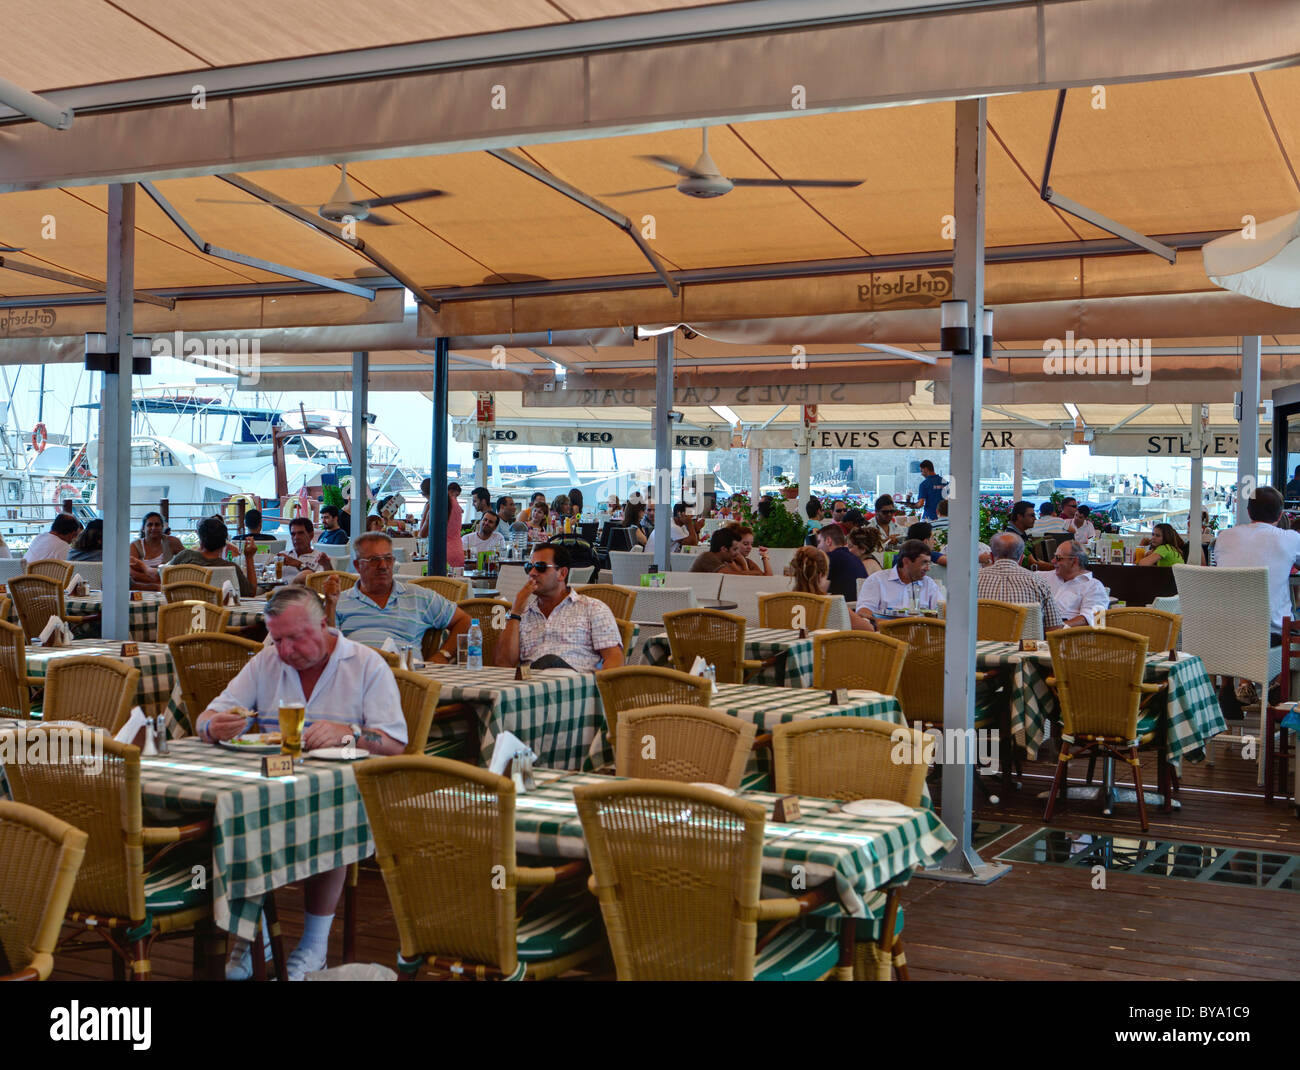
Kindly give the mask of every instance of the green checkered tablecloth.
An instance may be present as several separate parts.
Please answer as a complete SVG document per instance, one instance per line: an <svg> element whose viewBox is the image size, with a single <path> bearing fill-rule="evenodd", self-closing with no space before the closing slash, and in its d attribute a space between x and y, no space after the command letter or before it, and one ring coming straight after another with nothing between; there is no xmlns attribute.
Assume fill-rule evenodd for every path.
<svg viewBox="0 0 1300 1070"><path fill-rule="evenodd" d="M172 741L169 755L140 758L143 805L168 811L210 809L213 816L213 859L207 882L212 892L216 925L243 938L253 939L264 893L317 874L321 874L370 856L375 849L350 763L307 759L292 778L262 778L259 756L236 752L194 739Z"/></svg>
<svg viewBox="0 0 1300 1070"><path fill-rule="evenodd" d="M498 734L510 731L537 753L539 765L560 769L591 768L589 755L604 723L594 673L570 673L554 670L534 670L529 681L515 681L513 669L489 667L474 671L456 666L426 664L419 672L436 678L442 686L439 703L465 702L479 709L482 730L478 763L487 766ZM443 725L435 724L434 735L444 730Z"/></svg>
<svg viewBox="0 0 1300 1070"><path fill-rule="evenodd" d="M930 808L913 809L905 816L866 819L845 814L834 801L804 797L800 799L801 817L796 825L767 824L764 838L762 868L766 876L790 881L793 888L800 877L810 888L833 878L843 912L850 917L876 919L884 898L870 895L874 890L908 876L915 867L932 864L945 854L955 839ZM586 858L586 847L572 795L574 785L608 782L609 777L538 769L536 790L516 796L516 842L519 853L549 857ZM742 792L740 798L762 804L770 812L778 796L760 792Z"/></svg>
<svg viewBox="0 0 1300 1070"><path fill-rule="evenodd" d="M1148 656L1144 679L1149 683L1170 682L1167 694L1157 698L1156 703L1168 721L1167 741L1169 761L1178 765L1184 757L1195 762L1203 759L1205 746L1212 737L1228 729L1215 690L1200 658L1189 654L1180 654L1177 661L1171 661L1166 652ZM1015 643L977 642L977 668L983 671L1000 670L1012 673L1011 726L1018 742L1024 742L1029 759L1035 758L1044 738L1048 721L1059 718L1057 701L1046 681L1051 672L1051 659L1047 649L1037 653L1021 653Z"/></svg>
<svg viewBox="0 0 1300 1070"><path fill-rule="evenodd" d="M79 638L67 646L55 648L26 647L27 675L41 681L51 661L60 657L91 655L113 657L141 671L135 702L150 719L164 713L170 737L189 734L189 724L168 648L163 644L139 642L137 655L121 657L121 643Z"/></svg>
<svg viewBox="0 0 1300 1070"><path fill-rule="evenodd" d="M783 680L780 664L766 667L753 682L761 684L781 685L792 688L810 688L813 683L813 642L811 638L800 639L797 631L792 629L746 628L744 658L751 660L765 660L783 652L788 652L785 660ZM666 632L648 638L644 645L645 659L648 664L659 666L671 666L671 648Z"/></svg>
<svg viewBox="0 0 1300 1070"><path fill-rule="evenodd" d="M138 642L153 642L157 639L159 606L164 603L164 596L159 592L142 592L142 601L130 601L128 615L130 640ZM262 620L266 599L243 599L239 605L230 607L229 626L234 627L247 627ZM90 595L83 597L65 597L65 607L70 617L102 613L102 595ZM90 634L97 634L101 623L97 621L77 628L80 635L84 629L90 629Z"/></svg>

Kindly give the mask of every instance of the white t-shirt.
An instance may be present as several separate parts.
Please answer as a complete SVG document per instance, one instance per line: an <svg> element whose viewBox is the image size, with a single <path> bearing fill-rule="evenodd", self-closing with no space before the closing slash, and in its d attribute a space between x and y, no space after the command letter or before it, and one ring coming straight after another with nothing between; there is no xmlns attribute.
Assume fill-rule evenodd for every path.
<svg viewBox="0 0 1300 1070"><path fill-rule="evenodd" d="M32 541L24 557L24 561L31 562L46 560L54 560L67 561L69 553L69 544L51 532L46 531L36 536Z"/></svg>
<svg viewBox="0 0 1300 1070"><path fill-rule="evenodd" d="M1249 523L1230 528L1219 534L1215 543L1214 556L1215 564L1222 567L1265 568L1268 572L1271 630L1276 633L1281 633L1283 617L1291 615L1290 576L1292 566L1300 563L1300 532L1285 530L1263 523Z"/></svg>
<svg viewBox="0 0 1300 1070"><path fill-rule="evenodd" d="M494 530L491 536L485 540L480 537L476 528L476 530L464 536L463 543L467 555L476 554L481 551L503 551L505 547L505 540L500 530Z"/></svg>
<svg viewBox="0 0 1300 1070"><path fill-rule="evenodd" d="M688 539L690 534L687 529L674 523L670 523L670 552L677 552L681 550L683 540ZM653 556L655 552L655 540L657 533L657 529L650 531L645 548L645 552Z"/></svg>
<svg viewBox="0 0 1300 1070"><path fill-rule="evenodd" d="M1090 520L1085 520L1081 518L1077 518L1077 527L1073 534L1074 540L1083 545L1085 545L1097 536L1097 530Z"/></svg>

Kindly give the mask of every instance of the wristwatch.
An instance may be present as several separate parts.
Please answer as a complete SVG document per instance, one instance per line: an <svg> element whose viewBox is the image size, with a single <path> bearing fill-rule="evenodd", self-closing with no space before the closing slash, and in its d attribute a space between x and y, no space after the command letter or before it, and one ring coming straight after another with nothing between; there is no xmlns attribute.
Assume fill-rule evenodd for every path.
<svg viewBox="0 0 1300 1070"><path fill-rule="evenodd" d="M518 622L522 622L522 616L517 613L511 612L507 614L507 620L513 620Z"/></svg>
<svg viewBox="0 0 1300 1070"><path fill-rule="evenodd" d="M360 725L354 723L349 725L349 729L351 733L352 741L355 744L360 738L362 734L362 729Z"/></svg>

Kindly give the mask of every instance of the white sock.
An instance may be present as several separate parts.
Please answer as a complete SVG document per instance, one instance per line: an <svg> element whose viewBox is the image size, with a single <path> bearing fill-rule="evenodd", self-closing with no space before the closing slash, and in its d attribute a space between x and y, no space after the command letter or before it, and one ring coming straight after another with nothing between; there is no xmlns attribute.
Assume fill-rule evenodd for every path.
<svg viewBox="0 0 1300 1070"><path fill-rule="evenodd" d="M298 946L304 948L311 948L321 952L326 950L334 915L316 915L309 913L304 913L304 927L303 934Z"/></svg>

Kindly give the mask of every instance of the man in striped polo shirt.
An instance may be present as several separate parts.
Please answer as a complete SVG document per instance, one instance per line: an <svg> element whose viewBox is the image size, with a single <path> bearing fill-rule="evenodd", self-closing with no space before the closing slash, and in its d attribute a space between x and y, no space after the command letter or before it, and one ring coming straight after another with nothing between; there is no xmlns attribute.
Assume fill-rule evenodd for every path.
<svg viewBox="0 0 1300 1070"><path fill-rule="evenodd" d="M436 593L423 588L398 582L394 574L395 561L390 537L380 531L360 535L353 543L353 558L359 577L358 584L339 594L337 580L327 582L325 592L327 608L340 631L349 639L379 647L390 637L400 646L418 646L427 630L450 629L442 647L430 659L439 664L455 661L457 636L469 629L470 621L467 615L451 602Z"/></svg>

